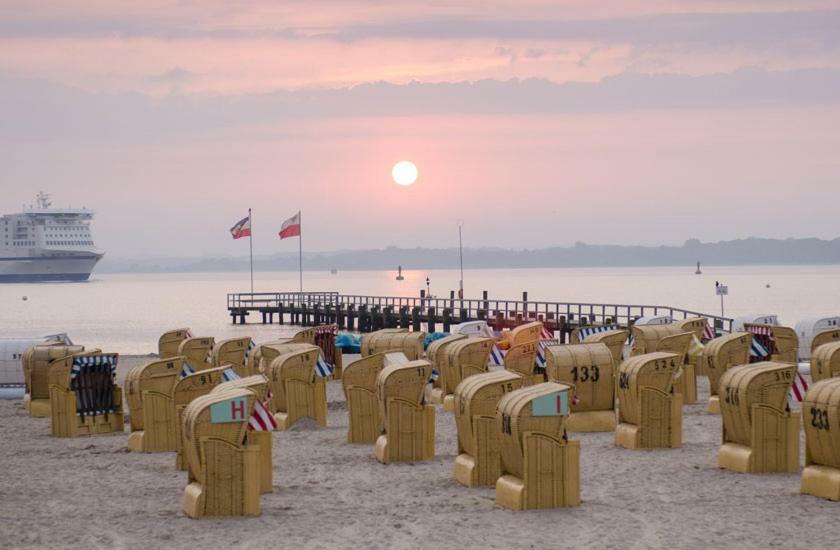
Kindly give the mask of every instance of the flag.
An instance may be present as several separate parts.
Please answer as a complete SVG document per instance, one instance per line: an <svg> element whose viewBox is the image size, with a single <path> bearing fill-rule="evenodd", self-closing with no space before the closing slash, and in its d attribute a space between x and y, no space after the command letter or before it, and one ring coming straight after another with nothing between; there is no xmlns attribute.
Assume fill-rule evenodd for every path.
<svg viewBox="0 0 840 550"><path fill-rule="evenodd" d="M271 400L272 396L270 392L269 392L264 403L257 398L255 405L254 410L249 420L248 429L252 431L274 431L278 426L273 414L272 415L267 404Z"/></svg>
<svg viewBox="0 0 840 550"><path fill-rule="evenodd" d="M253 339L249 339L249 343L244 355L244 364L248 364L250 358L256 347L256 344Z"/></svg>
<svg viewBox="0 0 840 550"><path fill-rule="evenodd" d="M322 352L320 352L316 364L316 372L319 377L325 378L333 375L334 367L326 361L324 357Z"/></svg>
<svg viewBox="0 0 840 550"><path fill-rule="evenodd" d="M236 373L233 368L228 367L222 373L222 382L228 382L239 379L242 377Z"/></svg>
<svg viewBox="0 0 840 550"><path fill-rule="evenodd" d="M430 382L434 382L438 380L439 378L439 373L434 367L431 371L430 380Z"/></svg>
<svg viewBox="0 0 840 550"><path fill-rule="evenodd" d="M189 375L195 373L194 369L190 366L188 362L184 361L184 363L180 374L180 378L182 379Z"/></svg>
<svg viewBox="0 0 840 550"><path fill-rule="evenodd" d="M301 230L300 211L297 214L283 222L279 235L281 240L290 237L300 236Z"/></svg>
<svg viewBox="0 0 840 550"><path fill-rule="evenodd" d="M770 356L770 352L758 339L753 336L750 351L750 356L757 358L765 358Z"/></svg>
<svg viewBox="0 0 840 550"><path fill-rule="evenodd" d="M798 372L796 372L791 388L791 392L797 402L801 403L809 387L804 377Z"/></svg>
<svg viewBox="0 0 840 550"><path fill-rule="evenodd" d="M248 217L244 218L239 221L230 229L233 239L237 239L251 236L251 220L250 215Z"/></svg>
<svg viewBox="0 0 840 550"><path fill-rule="evenodd" d="M707 321L707 322L704 328L703 339L708 340L714 339L716 336L715 331L712 325Z"/></svg>
<svg viewBox="0 0 840 550"><path fill-rule="evenodd" d="M497 346L499 345L494 344L491 350L489 358L489 364L493 366L504 366L504 357L505 353Z"/></svg>
<svg viewBox="0 0 840 550"><path fill-rule="evenodd" d="M689 346L688 351L688 355L693 358L700 357L703 353L705 345L697 338L696 334L692 334L692 341Z"/></svg>
<svg viewBox="0 0 840 550"><path fill-rule="evenodd" d="M582 343L587 337L599 333L618 329L621 328L617 325L604 325L602 326L587 326L579 328L578 335L578 340Z"/></svg>

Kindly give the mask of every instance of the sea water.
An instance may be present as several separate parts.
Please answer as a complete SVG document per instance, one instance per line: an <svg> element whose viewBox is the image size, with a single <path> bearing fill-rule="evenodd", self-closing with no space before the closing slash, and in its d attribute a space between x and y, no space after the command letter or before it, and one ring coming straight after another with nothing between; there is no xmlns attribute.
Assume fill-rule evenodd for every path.
<svg viewBox="0 0 840 550"><path fill-rule="evenodd" d="M190 327L195 335L213 336L218 339L249 335L259 342L290 334L295 330L287 325L259 325L259 316L252 313L247 326L232 325L226 309L226 293L249 291L249 273L132 274L94 274L87 283L0 284L0 336L34 336L66 331L75 342L125 354L155 353L159 334L173 328ZM710 314L721 314L720 297L715 294L715 281L728 285L730 294L724 298L724 313L729 317L752 313L777 313L782 323L792 327L799 319L820 315L840 315L840 266L793 266L703 267L703 274L695 276L693 267L494 269L464 271L465 298L480 298L483 290L487 290L491 299L519 300L525 290L530 300L672 306ZM446 297L459 286L460 270L403 270L404 281L396 281L396 271L304 272L304 291L336 291L348 294L416 297L427 285L432 295ZM299 284L297 272L257 272L253 278L256 292L297 291Z"/></svg>

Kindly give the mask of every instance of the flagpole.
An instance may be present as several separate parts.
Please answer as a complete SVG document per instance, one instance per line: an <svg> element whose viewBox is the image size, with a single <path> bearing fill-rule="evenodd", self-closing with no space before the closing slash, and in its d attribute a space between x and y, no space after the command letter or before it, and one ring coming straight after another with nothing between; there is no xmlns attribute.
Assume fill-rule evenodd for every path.
<svg viewBox="0 0 840 550"><path fill-rule="evenodd" d="M255 293L254 292L253 265L253 232L252 215L251 208L249 208L249 222L250 230L249 237L250 259L250 282L251 294Z"/></svg>
<svg viewBox="0 0 840 550"><path fill-rule="evenodd" d="M298 214L299 234L299 285L300 293L302 293L302 218L300 210Z"/></svg>

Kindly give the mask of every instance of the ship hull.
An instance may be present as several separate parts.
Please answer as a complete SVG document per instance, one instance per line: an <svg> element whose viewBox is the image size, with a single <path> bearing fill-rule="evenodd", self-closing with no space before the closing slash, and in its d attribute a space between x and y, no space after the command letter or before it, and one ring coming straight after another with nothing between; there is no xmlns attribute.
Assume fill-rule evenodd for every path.
<svg viewBox="0 0 840 550"><path fill-rule="evenodd" d="M58 282L82 282L88 280L94 267L101 258L102 254L87 254L62 257L34 257L0 258L0 283Z"/></svg>

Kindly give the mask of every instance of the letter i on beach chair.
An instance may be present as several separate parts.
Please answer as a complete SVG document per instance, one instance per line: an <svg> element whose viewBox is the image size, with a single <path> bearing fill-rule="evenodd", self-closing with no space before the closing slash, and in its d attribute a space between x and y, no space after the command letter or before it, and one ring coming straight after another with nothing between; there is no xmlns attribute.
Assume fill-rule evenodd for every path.
<svg viewBox="0 0 840 550"><path fill-rule="evenodd" d="M183 414L184 452L189 482L184 492L182 504L183 511L190 517L196 519L212 517L243 516L255 516L260 514L260 482L258 449L249 442L247 426L257 399L254 392L246 388L235 388L230 390L198 397L187 406Z"/></svg>
<svg viewBox="0 0 840 550"><path fill-rule="evenodd" d="M377 395L384 433L377 438L374 448L374 453L377 459L384 464L430 460L434 459L435 410L434 406L424 404L425 388L430 379L432 367L430 361L418 360L405 363L393 364L386 367L379 373L377 381Z"/></svg>
<svg viewBox="0 0 840 550"><path fill-rule="evenodd" d="M73 355L53 362L49 370L49 385L52 428L52 435L58 437L73 437L122 432L124 428L124 414L122 408L122 391L115 381L118 354L93 352Z"/></svg>
<svg viewBox="0 0 840 550"><path fill-rule="evenodd" d="M500 440L501 475L496 482L496 504L515 510L580 506L580 446L578 441L568 441L564 424L569 414L570 385L548 382L522 388L505 394L500 400L496 409L497 432Z"/></svg>

